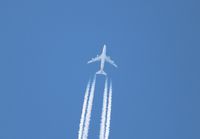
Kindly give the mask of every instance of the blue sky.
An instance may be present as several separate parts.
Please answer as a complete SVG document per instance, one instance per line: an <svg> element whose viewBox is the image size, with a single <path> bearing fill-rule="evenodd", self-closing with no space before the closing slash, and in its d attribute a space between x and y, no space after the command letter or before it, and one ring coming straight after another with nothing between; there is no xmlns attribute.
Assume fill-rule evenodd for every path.
<svg viewBox="0 0 200 139"><path fill-rule="evenodd" d="M46 0L0 0L0 139L72 139L77 138L78 129L85 88L88 81L99 68L99 63L89 65L85 63L101 51L103 44L107 44L108 53L120 67L116 69L107 64L105 68L113 82L113 106L110 139L199 139L200 121L200 100L200 68L199 61L200 44L199 40L200 32L199 4L198 0L170 0L166 1L156 0L126 0L94 1ZM98 75L89 138L98 138L104 78Z"/></svg>

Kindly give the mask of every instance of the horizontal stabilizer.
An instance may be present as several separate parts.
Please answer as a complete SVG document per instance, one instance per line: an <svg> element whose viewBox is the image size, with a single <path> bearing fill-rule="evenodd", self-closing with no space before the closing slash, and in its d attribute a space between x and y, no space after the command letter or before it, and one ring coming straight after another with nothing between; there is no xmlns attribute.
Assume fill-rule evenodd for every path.
<svg viewBox="0 0 200 139"><path fill-rule="evenodd" d="M96 72L96 74L101 74L106 76L108 74L102 70L98 70L100 71Z"/></svg>

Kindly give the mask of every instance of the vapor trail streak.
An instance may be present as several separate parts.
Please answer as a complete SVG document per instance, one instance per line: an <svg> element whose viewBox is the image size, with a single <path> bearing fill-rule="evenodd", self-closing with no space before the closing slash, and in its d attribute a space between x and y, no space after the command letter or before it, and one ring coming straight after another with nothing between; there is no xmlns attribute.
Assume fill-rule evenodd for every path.
<svg viewBox="0 0 200 139"><path fill-rule="evenodd" d="M111 113L112 99L112 81L110 84L109 93L108 104L107 113L106 124L105 139L108 139L110 130L110 125L111 117Z"/></svg>
<svg viewBox="0 0 200 139"><path fill-rule="evenodd" d="M103 100L102 113L101 117L100 132L99 138L102 139L104 139L105 133L105 129L106 115L107 101L107 100L108 86L107 88L108 84L107 86L107 80L106 78L104 91Z"/></svg>
<svg viewBox="0 0 200 139"><path fill-rule="evenodd" d="M88 102L87 111L86 116L84 129L83 134L83 139L87 139L88 138L88 134L90 121L92 108L94 95L95 87L96 79L96 75L93 80L90 92L90 94Z"/></svg>
<svg viewBox="0 0 200 139"><path fill-rule="evenodd" d="M90 80L87 85L87 87L85 93L84 100L83 104L81 117L80 122L78 135L78 139L82 139L83 131L83 125L84 123L86 110L88 98L90 86Z"/></svg>

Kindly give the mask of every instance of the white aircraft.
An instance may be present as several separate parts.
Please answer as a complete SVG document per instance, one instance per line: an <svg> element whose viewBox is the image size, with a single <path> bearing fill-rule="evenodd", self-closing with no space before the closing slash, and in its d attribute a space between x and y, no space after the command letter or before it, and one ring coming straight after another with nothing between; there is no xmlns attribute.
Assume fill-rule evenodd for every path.
<svg viewBox="0 0 200 139"><path fill-rule="evenodd" d="M97 72L95 73L98 74L102 74L106 76L107 75L105 71L104 73L104 69L103 71L104 67L105 61L111 64L116 67L118 66L114 63L113 59L112 61L110 57L106 55L106 45L104 45L103 48L102 52L100 56L98 55L97 54L96 58L92 58L89 62L88 60L88 64L91 63L98 61L101 61L100 68L101 69Z"/></svg>

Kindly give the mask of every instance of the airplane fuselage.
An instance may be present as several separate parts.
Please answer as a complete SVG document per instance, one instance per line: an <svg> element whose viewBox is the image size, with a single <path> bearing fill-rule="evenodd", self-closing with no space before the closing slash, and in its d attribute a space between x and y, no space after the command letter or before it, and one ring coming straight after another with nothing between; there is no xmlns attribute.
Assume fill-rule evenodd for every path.
<svg viewBox="0 0 200 139"><path fill-rule="evenodd" d="M100 55L101 58L100 71L103 71L106 57L106 47L104 45L103 50L101 56Z"/></svg>

